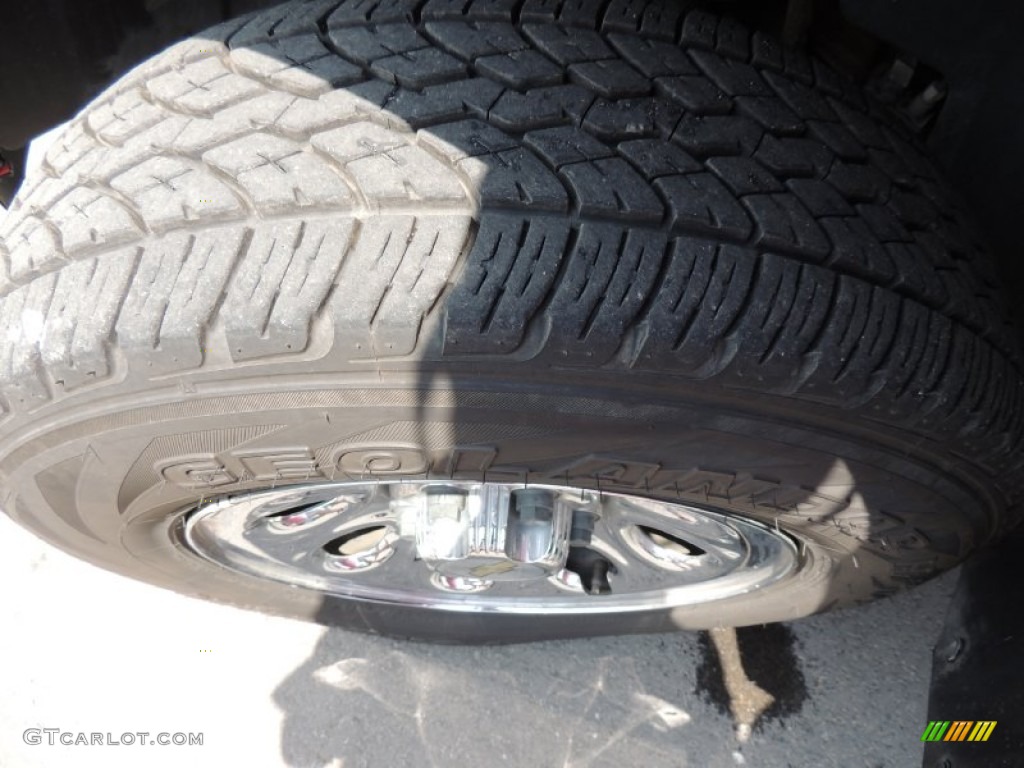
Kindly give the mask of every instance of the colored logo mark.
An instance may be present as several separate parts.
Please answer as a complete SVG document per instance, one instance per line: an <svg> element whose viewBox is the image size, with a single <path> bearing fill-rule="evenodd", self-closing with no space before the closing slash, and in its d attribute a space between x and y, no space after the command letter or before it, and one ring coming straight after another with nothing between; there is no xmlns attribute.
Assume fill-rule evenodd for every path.
<svg viewBox="0 0 1024 768"><path fill-rule="evenodd" d="M997 721L930 721L921 737L921 741L974 741L978 742L987 741L995 728Z"/></svg>

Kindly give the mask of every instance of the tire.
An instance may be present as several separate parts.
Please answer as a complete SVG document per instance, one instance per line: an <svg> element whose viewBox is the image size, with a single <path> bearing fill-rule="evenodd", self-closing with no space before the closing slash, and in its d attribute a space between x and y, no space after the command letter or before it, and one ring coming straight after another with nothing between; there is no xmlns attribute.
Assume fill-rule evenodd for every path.
<svg viewBox="0 0 1024 768"><path fill-rule="evenodd" d="M1021 366L990 260L970 232L964 209L898 122L823 64L707 13L632 2L471 1L295 2L221 25L148 61L84 108L27 181L2 225L0 482L5 512L53 544L109 570L205 598L365 630L447 641L500 641L781 621L885 596L949 569L1019 520L1024 484ZM182 511L259 490L341 480L478 482L571 487L663 500L756 523L794 543L797 566L769 586L675 606L591 613L455 611L330 593L252 577L209 561L181 542Z"/></svg>

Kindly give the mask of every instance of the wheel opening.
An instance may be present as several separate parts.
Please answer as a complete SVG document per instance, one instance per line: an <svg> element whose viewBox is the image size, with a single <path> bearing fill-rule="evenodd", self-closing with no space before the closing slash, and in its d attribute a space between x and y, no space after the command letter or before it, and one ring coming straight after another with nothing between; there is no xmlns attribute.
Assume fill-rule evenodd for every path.
<svg viewBox="0 0 1024 768"><path fill-rule="evenodd" d="M324 550L333 555L349 556L371 551L383 540L389 530L387 526L368 526L351 531L330 541L324 545Z"/></svg>
<svg viewBox="0 0 1024 768"><path fill-rule="evenodd" d="M654 528L638 524L637 528L653 543L660 548L688 556L698 556L706 554L706 550L684 539Z"/></svg>

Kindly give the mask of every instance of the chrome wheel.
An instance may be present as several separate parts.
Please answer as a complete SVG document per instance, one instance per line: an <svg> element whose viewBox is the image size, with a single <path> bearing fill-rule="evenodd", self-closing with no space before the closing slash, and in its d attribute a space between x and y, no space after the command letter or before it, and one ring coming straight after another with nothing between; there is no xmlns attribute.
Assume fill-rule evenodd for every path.
<svg viewBox="0 0 1024 768"><path fill-rule="evenodd" d="M444 610L548 614L580 614L643 610L707 602L753 591L780 580L795 570L799 559L793 542L779 531L759 523L689 506L636 496L551 486L429 481L425 482L329 483L231 495L186 511L179 529L181 543L197 555L234 571L340 596L372 601L422 606Z"/></svg>

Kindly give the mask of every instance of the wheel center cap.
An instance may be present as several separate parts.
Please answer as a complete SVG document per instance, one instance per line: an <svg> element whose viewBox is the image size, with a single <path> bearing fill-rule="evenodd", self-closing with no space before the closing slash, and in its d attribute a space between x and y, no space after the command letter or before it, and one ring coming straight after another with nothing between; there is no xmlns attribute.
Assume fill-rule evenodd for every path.
<svg viewBox="0 0 1024 768"><path fill-rule="evenodd" d="M573 508L551 491L531 488L515 490L502 486L480 484L468 487L430 486L421 497L417 512L416 545L418 556L430 569L446 577L493 581L520 581L547 578L562 570L569 553Z"/></svg>

